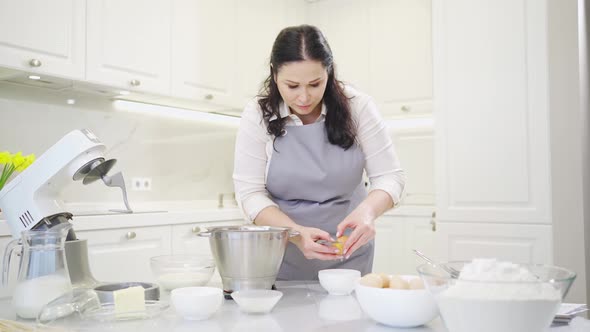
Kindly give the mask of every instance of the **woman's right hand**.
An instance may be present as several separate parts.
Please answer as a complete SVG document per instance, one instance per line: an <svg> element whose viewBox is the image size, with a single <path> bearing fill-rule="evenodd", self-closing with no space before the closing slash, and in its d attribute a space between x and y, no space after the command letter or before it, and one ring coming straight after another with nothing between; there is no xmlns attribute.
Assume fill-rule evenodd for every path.
<svg viewBox="0 0 590 332"><path fill-rule="evenodd" d="M295 230L300 234L290 239L295 244L307 259L332 260L341 258L338 254L338 249L317 243L318 240L324 240L330 242L334 242L329 233L318 228L306 227L299 227Z"/></svg>

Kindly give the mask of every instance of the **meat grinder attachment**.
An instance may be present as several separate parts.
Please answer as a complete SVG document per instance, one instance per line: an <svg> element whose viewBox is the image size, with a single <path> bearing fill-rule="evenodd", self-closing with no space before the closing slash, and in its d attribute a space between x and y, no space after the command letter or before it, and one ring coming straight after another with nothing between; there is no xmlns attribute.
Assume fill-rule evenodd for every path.
<svg viewBox="0 0 590 332"><path fill-rule="evenodd" d="M105 160L104 158L97 158L82 166L73 176L74 181L82 180L83 184L86 185L96 181L96 180L101 179L108 187L119 187L122 191L125 206L127 210L112 210L110 211L125 213L131 213L133 212L128 202L127 193L124 178L121 171L111 176L106 175L116 163L116 159Z"/></svg>

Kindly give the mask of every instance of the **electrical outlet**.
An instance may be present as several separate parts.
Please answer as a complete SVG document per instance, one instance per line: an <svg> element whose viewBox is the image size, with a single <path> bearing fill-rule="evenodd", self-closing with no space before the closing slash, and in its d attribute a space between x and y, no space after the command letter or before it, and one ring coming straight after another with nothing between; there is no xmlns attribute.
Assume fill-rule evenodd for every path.
<svg viewBox="0 0 590 332"><path fill-rule="evenodd" d="M143 190L150 191L151 191L152 187L152 180L153 179L145 177L147 178L143 178Z"/></svg>
<svg viewBox="0 0 590 332"><path fill-rule="evenodd" d="M152 187L152 179L148 177L135 177L131 179L131 184L132 190L137 191L150 191Z"/></svg>

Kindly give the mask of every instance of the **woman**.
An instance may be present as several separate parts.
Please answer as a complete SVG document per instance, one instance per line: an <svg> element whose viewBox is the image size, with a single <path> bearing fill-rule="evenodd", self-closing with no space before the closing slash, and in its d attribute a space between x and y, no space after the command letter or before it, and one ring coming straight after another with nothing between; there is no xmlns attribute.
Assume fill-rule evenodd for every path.
<svg viewBox="0 0 590 332"><path fill-rule="evenodd" d="M236 140L234 174L234 181L237 199L247 218L258 225L289 227L300 233L288 245L277 279L282 280L317 280L317 271L328 268L353 268L364 274L371 272L374 253L375 219L398 203L404 187L404 177L385 126L372 99L337 80L331 50L323 35L315 26L302 25L283 29L274 42L270 62L270 73L265 82L262 94L245 108ZM346 232L350 232L341 256L336 248L318 243L318 240L332 241ZM371 186L368 195L363 180L363 169L369 178Z"/></svg>

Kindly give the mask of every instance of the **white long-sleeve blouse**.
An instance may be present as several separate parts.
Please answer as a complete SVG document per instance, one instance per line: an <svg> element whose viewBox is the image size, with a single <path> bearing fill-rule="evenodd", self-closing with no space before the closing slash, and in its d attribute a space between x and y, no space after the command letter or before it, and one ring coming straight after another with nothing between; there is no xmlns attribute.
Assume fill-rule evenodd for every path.
<svg viewBox="0 0 590 332"><path fill-rule="evenodd" d="M269 206L278 206L271 198L266 188L266 180L269 166L273 152L273 136L267 133L267 124L264 120L257 100L253 100L244 108L236 140L233 178L237 201L247 219L252 222L261 210ZM369 191L382 190L390 195L395 205L399 204L405 183L405 177L386 126L379 113L375 103L371 97L346 85L345 92L350 99L352 116L357 132L357 142L360 146L365 156L365 171L370 183ZM279 112L281 117L286 119L285 130L290 126L304 125L300 119L290 111L285 103L281 103ZM323 103L321 113L316 122L325 121L325 116L329 111Z"/></svg>

